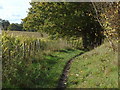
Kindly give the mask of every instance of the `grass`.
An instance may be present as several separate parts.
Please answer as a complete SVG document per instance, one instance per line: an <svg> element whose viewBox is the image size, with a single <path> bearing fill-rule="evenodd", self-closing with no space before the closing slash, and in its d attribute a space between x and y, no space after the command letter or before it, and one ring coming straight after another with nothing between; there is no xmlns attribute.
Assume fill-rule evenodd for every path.
<svg viewBox="0 0 120 90"><path fill-rule="evenodd" d="M104 44L99 47L95 48L95 49L84 54L76 58L72 64L70 69L68 77L67 86L69 88L118 88L118 66L117 55L118 57L117 51L115 54L112 50L108 43L106 43Z"/></svg>
<svg viewBox="0 0 120 90"><path fill-rule="evenodd" d="M9 32L8 34L4 33L2 38L4 43L3 46L2 51L6 50L6 52L3 53L3 74L2 73L3 79L2 77L3 83L3 87L6 88L46 88L51 88L49 87L55 88L57 85L58 80L61 74L66 62L75 55L80 53L82 51L73 49L69 49L67 48L72 48L68 45L67 45L66 41L62 40L57 40L59 41L54 40L50 40L45 38L41 39L40 44L40 48L34 47L38 45L31 44L31 48L37 48L34 50L31 49L31 51L29 55L28 53L27 44L29 47L29 39L32 43L32 38L34 42L34 38L29 37L25 38L23 34L22 37L16 37L12 36L10 37L11 34ZM20 44L23 44L23 41L26 42L26 48L24 48L26 52L25 51L25 56L24 58L23 51L23 46ZM7 50L11 49L10 54L11 52L10 56L7 51ZM15 47L18 45L19 49L17 47L17 49L20 52L17 52ZM19 38L19 41L15 41L18 40ZM36 39L35 40L36 42Z"/></svg>
<svg viewBox="0 0 120 90"><path fill-rule="evenodd" d="M3 87L6 88L56 88L59 79L61 74L62 74L62 71L67 61L74 56L84 51L73 49L61 49L63 50L53 51L52 51L48 53L44 53L43 58L44 59L40 59L39 56L32 58L33 62L31 63L27 62L25 63L21 63L19 66L19 63L20 59L18 62L17 68L15 65L15 67L13 66L11 67L13 71L12 71L13 73L10 72L8 76L9 76L10 79L11 77L10 83L9 80L3 81ZM15 73L14 71L15 69ZM37 62L34 62L35 61Z"/></svg>
<svg viewBox="0 0 120 90"><path fill-rule="evenodd" d="M65 50L53 52L46 56L45 57L46 60L43 60L42 63L46 63L45 68L46 66L47 70L45 74L46 74L46 77L41 78L44 79L40 82L39 80L39 84L37 86L38 88L42 87L43 88L55 88L57 86L58 82L59 79L61 74L62 74L62 71L66 63L69 59L82 52L83 51L77 50L71 50L73 49L69 50L67 50L63 49Z"/></svg>
<svg viewBox="0 0 120 90"><path fill-rule="evenodd" d="M51 86L52 82L48 83L49 82L49 77L51 78L56 76L57 80L59 77L58 75L54 75L54 72L56 72L60 70L61 72L58 72L59 76L61 74L63 69L65 64L72 56L76 55L77 51L72 50L74 51L69 52L67 52L71 50L65 51L69 48L73 48L75 46L73 46L69 43L67 43L67 40L60 39L58 40L51 40L45 37L41 38L40 37L40 36L36 34L40 34L36 32L12 31L8 31L8 38L5 38L8 40L5 40L3 46L5 45L5 48L2 48L4 51L4 49L9 48L8 50L11 49L11 56L16 56L11 58L13 59L9 61L9 55L8 53L0 53L0 55L3 54L4 58L3 61L5 62L3 68L3 87L30 87L31 85L34 87L44 87L44 86L49 88L50 87L55 87L52 84ZM32 53L29 55L26 51L26 60L24 60L23 55L23 53L22 48L19 48L20 51L19 52L15 50L15 47L18 45L18 47L20 47L19 45L21 42L22 44L24 40L27 42L29 42L29 40L34 39L29 36L36 35L34 38L39 38L43 41L45 41L40 43L41 44L40 48L38 48L36 49L40 51L35 53L37 54L35 56L34 51L29 52ZM49 70L47 71L46 67L50 68L55 65L58 65L55 67L59 66L58 70L54 69L56 70L53 69L51 74L48 76L49 74L44 78L45 75L49 72ZM58 54L54 58L54 55L48 56L47 55L47 53L51 53L53 52ZM19 40L21 41L17 43L17 45L13 43L16 43L17 38L21 39ZM30 64L33 62L38 62L36 65L35 63L35 68L33 64ZM39 80L38 76L39 77L40 77L41 82L40 81L38 82L37 83L36 78ZM13 33L13 35L13 39L10 39L9 36L10 34L10 37ZM61 49L65 52L58 52L60 53L55 52L61 50ZM23 75L21 75L21 70L24 71ZM19 84L17 83L13 83L15 82L19 82ZM62 57L64 58L59 58L57 57ZM11 61L12 65L8 63L10 63ZM63 63L64 63L64 65L60 65ZM29 73L31 72L36 72L34 73ZM44 52L46 55L43 55ZM3 35L4 37L4 33L3 31ZM14 48L10 49L12 48L10 47L14 47ZM26 50L27 51L28 51L27 47ZM44 80L42 79L41 78L43 78L45 79ZM14 37L14 36L18 36L16 37ZM31 47L34 48L34 46ZM45 81L47 80L48 78L48 81ZM23 83L26 82L26 84ZM62 54L63 56L60 55ZM61 60L60 62L58 61ZM31 76L26 76L29 75ZM55 84L54 81L53 83ZM28 39L28 41L26 40ZM0 52L1 50L0 48ZM49 59L50 57L50 61ZM17 73L16 71L17 69ZM11 75L9 75L10 73ZM52 75L53 73L53 77ZM32 79L33 77L33 81ZM27 78L27 82L26 80ZM64 49L66 50L63 50ZM65 55L67 56L64 56ZM46 60L43 60L44 59ZM12 71L12 74L11 73ZM14 74L16 75L13 75ZM36 86L37 85L39 86ZM46 86L47 85L49 86Z"/></svg>
<svg viewBox="0 0 120 90"><path fill-rule="evenodd" d="M57 86L60 76L65 65L68 60L78 54L83 52L82 50L72 49L70 48L72 48L71 44L67 45L66 41L62 40L58 40L53 42L46 39L44 34L43 40L45 40L46 44L45 48L33 56L33 55L28 57L24 60L23 58L17 58L17 57L10 61L14 61L10 64L7 64L8 69L4 70L3 74L5 75L5 79L3 76L3 87L6 88L54 88ZM106 43L76 58L73 62L70 69L68 77L67 86L69 88L117 88L118 86L118 70L117 53L114 53L108 43ZM40 33L32 32L8 31L9 36L10 35L17 36L21 35L23 36L30 37L32 36L36 38L41 38L41 37Z"/></svg>
<svg viewBox="0 0 120 90"><path fill-rule="evenodd" d="M2 36L3 41L2 50L4 51L3 56L3 68L2 66L3 72L2 76L3 84L3 88L54 88L57 86L58 82L59 79L63 69L67 61L76 55L82 52L84 52L83 51L75 49L71 49L75 47L73 47L65 40L60 39L58 40L51 40L48 38L42 37L44 38L36 37L33 38L28 36L32 35L30 36L34 35L34 32L25 32L13 31L9 31L8 34L3 32L3 38ZM40 38L40 48L36 45L32 44L32 42L38 40L36 39ZM25 49L23 43L24 42L26 46L26 48ZM32 49L28 49L29 45L30 45ZM28 50L32 50L31 51L29 55ZM23 52L23 51L25 51L25 58ZM10 54L8 54L8 53L10 49ZM35 49L33 51L33 48L37 48ZM15 51L18 50L20 51ZM17 46L17 50L16 48Z"/></svg>

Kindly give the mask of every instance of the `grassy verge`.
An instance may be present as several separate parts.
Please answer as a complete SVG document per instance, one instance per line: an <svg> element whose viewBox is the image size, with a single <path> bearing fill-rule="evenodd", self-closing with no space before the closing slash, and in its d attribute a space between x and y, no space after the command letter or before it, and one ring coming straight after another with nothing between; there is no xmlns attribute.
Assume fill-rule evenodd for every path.
<svg viewBox="0 0 120 90"><path fill-rule="evenodd" d="M108 43L106 43L99 47L78 57L75 59L71 66L68 77L67 86L69 88L118 88L118 70L117 51L115 54L112 50Z"/></svg>
<svg viewBox="0 0 120 90"><path fill-rule="evenodd" d="M10 80L4 81L3 86L5 88L55 88L57 86L58 82L59 79L63 69L67 61L74 56L84 51L72 49L62 49L64 50L53 51L46 54L46 52L43 56L43 58L44 59L40 60L39 59L39 56L36 58L33 59L38 59L38 60L35 60L36 62L33 61L32 63L28 62L23 63L17 62L17 68L16 66L12 66L13 70L14 73L9 72L9 78L11 78Z"/></svg>

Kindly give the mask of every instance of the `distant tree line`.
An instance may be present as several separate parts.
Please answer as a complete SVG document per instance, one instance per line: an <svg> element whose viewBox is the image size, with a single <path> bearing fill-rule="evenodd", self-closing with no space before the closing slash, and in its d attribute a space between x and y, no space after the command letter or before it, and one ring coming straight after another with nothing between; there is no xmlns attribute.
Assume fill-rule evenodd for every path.
<svg viewBox="0 0 120 90"><path fill-rule="evenodd" d="M17 23L13 23L8 26L8 30L14 31L15 30L20 31L24 31L22 23L20 24Z"/></svg>
<svg viewBox="0 0 120 90"><path fill-rule="evenodd" d="M4 20L0 19L0 25L1 29L7 31L7 30L14 31L25 31L25 29L23 27L23 23L21 22L20 24L16 23L13 23L9 24L11 23L7 20Z"/></svg>

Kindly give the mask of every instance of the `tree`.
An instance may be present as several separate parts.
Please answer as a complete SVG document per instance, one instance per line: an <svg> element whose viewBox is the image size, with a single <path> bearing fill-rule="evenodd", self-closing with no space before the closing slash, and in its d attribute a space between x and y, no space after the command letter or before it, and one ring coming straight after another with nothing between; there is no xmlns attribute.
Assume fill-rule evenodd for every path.
<svg viewBox="0 0 120 90"><path fill-rule="evenodd" d="M13 23L9 25L8 30L13 30L11 31L15 30L18 31L23 31L23 26L21 22L21 24L15 23Z"/></svg>
<svg viewBox="0 0 120 90"><path fill-rule="evenodd" d="M98 21L94 18L93 14L94 14L93 8L91 3L76 3L60 2L56 3L44 2L33 2L35 3L31 3L31 7L32 6L29 10L28 16L27 17L23 19L24 25L23 25L26 30L33 29L37 30L41 30L47 33L52 35L56 35L60 37L65 37L67 36L69 38L74 36L75 37L82 37L83 39L83 44L84 48L88 48L88 46L95 47L93 46L100 45L102 41L102 35L101 31L103 30L101 26L99 25Z"/></svg>
<svg viewBox="0 0 120 90"><path fill-rule="evenodd" d="M7 30L7 29L10 24L11 23L7 20L4 20L0 19L0 23L2 27L3 30Z"/></svg>
<svg viewBox="0 0 120 90"><path fill-rule="evenodd" d="M118 40L120 35L119 24L120 23L119 14L120 11L119 10L120 3L118 2L110 2L102 3L98 2L100 3L93 3L94 8L96 12L96 16L98 17L96 17L100 24L104 29L104 34L107 38L107 39L110 43L110 44L113 48L114 52L115 51L115 47L116 47L112 40L115 39L113 40Z"/></svg>

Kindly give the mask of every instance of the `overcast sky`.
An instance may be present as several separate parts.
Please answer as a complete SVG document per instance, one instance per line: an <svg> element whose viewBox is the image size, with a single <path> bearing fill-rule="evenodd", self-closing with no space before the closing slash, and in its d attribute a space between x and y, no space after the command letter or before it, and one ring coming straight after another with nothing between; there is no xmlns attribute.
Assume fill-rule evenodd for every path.
<svg viewBox="0 0 120 90"><path fill-rule="evenodd" d="M25 18L27 15L28 8L30 8L30 6L29 2L31 2L31 0L0 0L0 18L2 19L9 20L11 24L12 23L20 23L21 21L21 19Z"/></svg>

